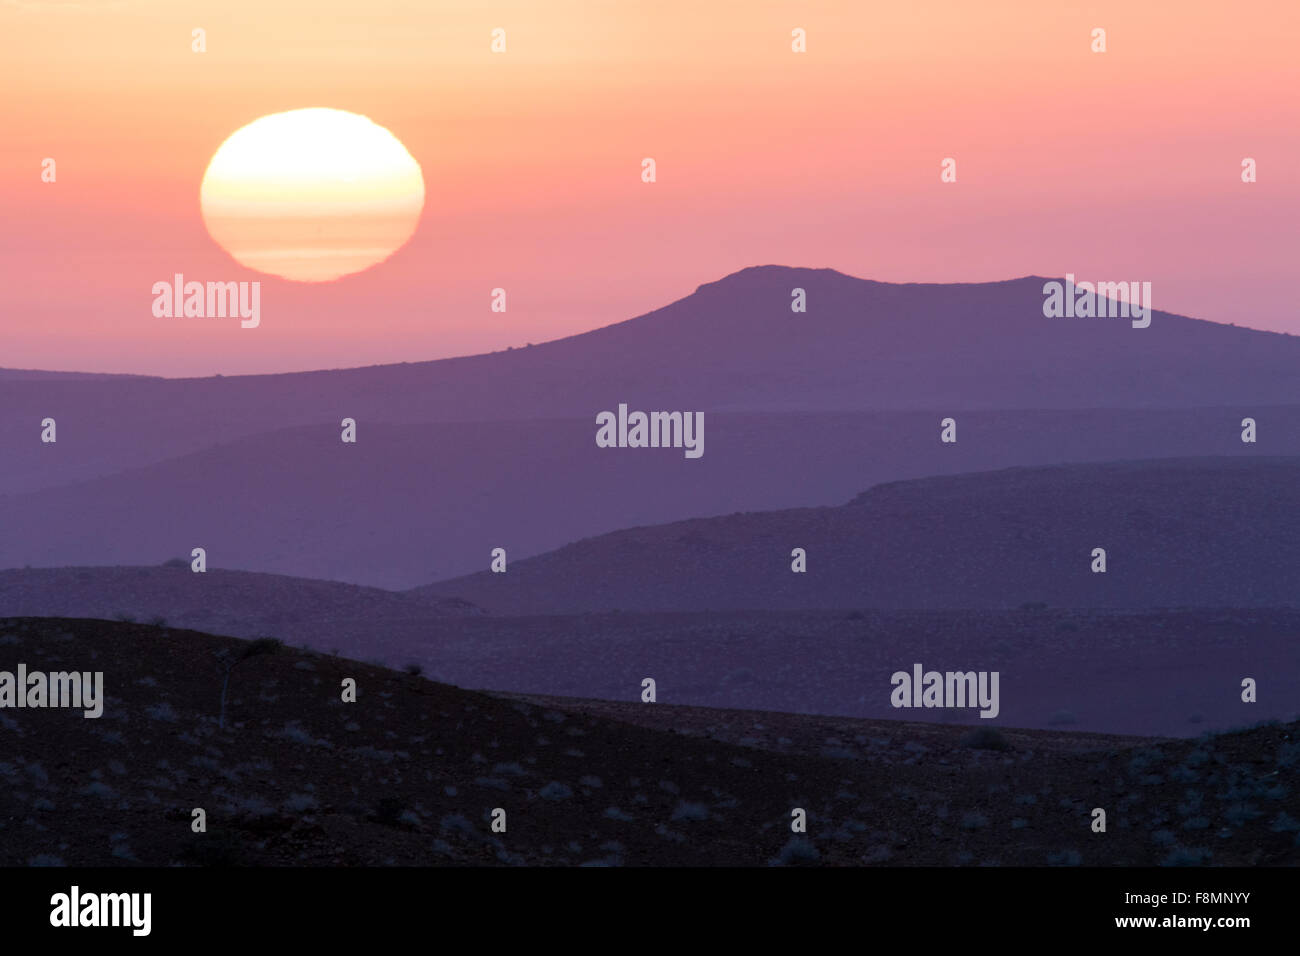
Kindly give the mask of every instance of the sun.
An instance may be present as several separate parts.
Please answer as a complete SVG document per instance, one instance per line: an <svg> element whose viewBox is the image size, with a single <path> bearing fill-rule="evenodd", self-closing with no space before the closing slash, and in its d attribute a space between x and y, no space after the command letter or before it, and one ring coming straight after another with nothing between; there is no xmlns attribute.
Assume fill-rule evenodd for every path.
<svg viewBox="0 0 1300 956"><path fill-rule="evenodd" d="M201 212L209 235L239 263L254 270L301 282L323 282L360 272L388 258L409 240L417 226L424 206L425 188L420 166L395 135L362 115L330 108L307 108L263 116L235 132L221 144L208 165L200 189Z"/></svg>

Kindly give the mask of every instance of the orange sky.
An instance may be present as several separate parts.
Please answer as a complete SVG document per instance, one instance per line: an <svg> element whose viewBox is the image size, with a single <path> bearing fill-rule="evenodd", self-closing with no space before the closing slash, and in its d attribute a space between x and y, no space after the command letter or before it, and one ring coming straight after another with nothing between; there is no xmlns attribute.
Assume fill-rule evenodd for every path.
<svg viewBox="0 0 1300 956"><path fill-rule="evenodd" d="M416 0L412 2L111 0L0 2L0 366L191 374L284 370L430 358L537 342L637 315L748 264L826 265L862 277L896 281L970 281L1040 274L1152 281L1157 309L1300 333L1294 295L1300 141L1300 6L1294 3L918 1L901 4L782 0ZM198 210L199 183L215 150L230 134L263 114L321 105L363 114L393 132L421 165L427 191L424 216L411 242L384 264L333 284L303 285L248 271L211 241ZM154 318L150 286L178 272L198 281L262 280L262 323L254 330L221 320ZM949 155L958 161L958 182L941 184L938 164ZM1240 182L1240 161L1257 159L1259 183ZM1089 51L1092 27L1107 29L1107 53ZM489 311L492 288L507 289L508 312ZM808 53L791 53L790 30L806 29ZM641 183L640 162L655 157L659 181ZM492 28L506 29L507 53L490 52ZM57 160L57 183L41 183L42 158ZM207 53L191 52L193 28L206 30Z"/></svg>

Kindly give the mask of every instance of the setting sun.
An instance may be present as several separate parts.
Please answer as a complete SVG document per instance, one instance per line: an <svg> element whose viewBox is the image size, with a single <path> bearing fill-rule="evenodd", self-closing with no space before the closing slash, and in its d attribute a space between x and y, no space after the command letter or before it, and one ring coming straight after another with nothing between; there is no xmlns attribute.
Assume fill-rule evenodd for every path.
<svg viewBox="0 0 1300 956"><path fill-rule="evenodd" d="M203 218L211 237L237 261L254 270L304 282L326 281L365 270L391 256L415 231L424 203L424 182L419 165L399 140L387 130L361 115L333 109L314 108L267 115L239 129L220 146L207 168L200 191Z"/></svg>

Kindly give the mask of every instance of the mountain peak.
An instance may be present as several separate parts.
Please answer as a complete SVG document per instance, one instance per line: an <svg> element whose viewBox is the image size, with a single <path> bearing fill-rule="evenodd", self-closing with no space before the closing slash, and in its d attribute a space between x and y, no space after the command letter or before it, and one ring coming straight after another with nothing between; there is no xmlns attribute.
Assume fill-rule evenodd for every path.
<svg viewBox="0 0 1300 956"><path fill-rule="evenodd" d="M851 276L830 268L799 267L774 264L765 264L746 267L716 280L702 284L696 288L697 292L710 288L745 284L765 284L778 280L782 281L804 279L815 277L827 278L834 277L859 282L869 283L873 281Z"/></svg>
<svg viewBox="0 0 1300 956"><path fill-rule="evenodd" d="M916 287L920 286L939 287L990 286L1025 284L1041 286L1045 282L1054 280L1050 277L1032 275L972 282L887 282L854 276L829 267L806 267L775 264L765 264L746 267L715 280L699 285L695 292L717 288L723 289L741 286L755 286L791 282L796 284L817 279L841 280L866 286ZM1064 281L1061 277L1057 277L1054 281Z"/></svg>

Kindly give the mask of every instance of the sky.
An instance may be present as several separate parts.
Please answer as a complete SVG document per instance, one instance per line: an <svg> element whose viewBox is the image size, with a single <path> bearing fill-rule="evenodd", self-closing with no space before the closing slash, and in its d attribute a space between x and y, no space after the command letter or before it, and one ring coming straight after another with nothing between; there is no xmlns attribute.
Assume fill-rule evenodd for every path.
<svg viewBox="0 0 1300 956"><path fill-rule="evenodd" d="M982 281L1037 275L1152 282L1155 308L1228 323L1300 333L1295 294L1300 148L1300 3L1270 2L945 0L873 5L854 0L276 0L0 1L0 315L0 366L189 376L345 367L477 353L552 339L641 315L748 265L830 267L859 277L898 282ZM236 131L265 115L315 106L359 113L390 132L420 165L425 204L409 241L382 263L330 282L297 283L248 269L211 238L200 209L200 184L217 149ZM189 281L260 281L260 322L154 315L152 286L179 273ZM1241 182L1244 157L1256 160L1258 182ZM941 162L956 159L956 182L941 182ZM1106 30L1106 53L1092 52L1094 27ZM655 159L656 182L642 182L643 158ZM793 29L806 31L806 53L792 52ZM506 312L491 310L495 288L506 290ZM492 52L493 29L505 30L505 52ZM56 181L42 182L44 159L55 159ZM192 50L194 28L205 30L206 52Z"/></svg>

